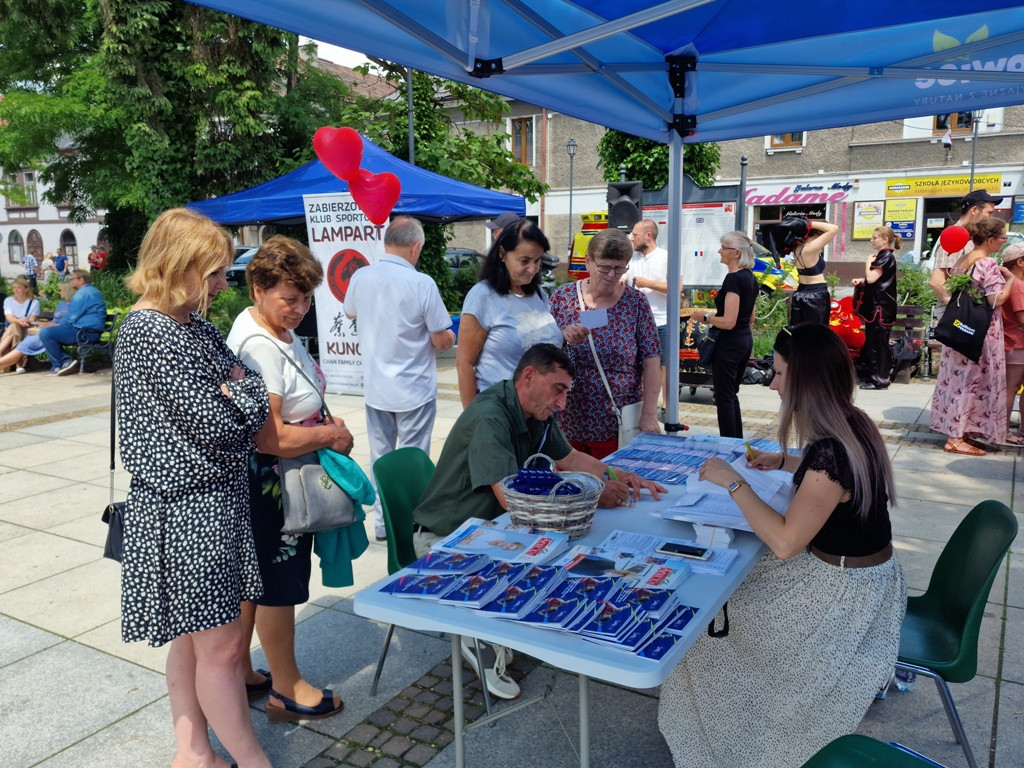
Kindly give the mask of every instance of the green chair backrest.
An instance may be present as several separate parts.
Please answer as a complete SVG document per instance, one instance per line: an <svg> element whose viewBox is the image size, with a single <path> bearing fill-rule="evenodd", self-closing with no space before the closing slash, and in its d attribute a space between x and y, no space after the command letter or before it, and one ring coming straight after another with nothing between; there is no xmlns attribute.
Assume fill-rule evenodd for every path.
<svg viewBox="0 0 1024 768"><path fill-rule="evenodd" d="M986 500L976 505L958 526L935 564L927 590L922 596L908 598L908 613L920 611L940 618L949 636L959 639L959 649L954 658L939 666L926 665L938 672L947 682L966 682L975 676L977 669L977 648L980 625L989 593L1004 556L1017 534L1018 524L1013 514L1007 506L997 500Z"/></svg>
<svg viewBox="0 0 1024 768"><path fill-rule="evenodd" d="M927 758L907 751L899 746L891 745L860 734L850 734L836 739L824 747L809 760L803 764L802 768L926 768L930 766L941 766Z"/></svg>
<svg viewBox="0 0 1024 768"><path fill-rule="evenodd" d="M373 468L378 493L381 503L388 541L388 572L392 575L417 559L413 544L413 512L434 472L435 465L427 454L418 447L404 447L384 455L374 463Z"/></svg>

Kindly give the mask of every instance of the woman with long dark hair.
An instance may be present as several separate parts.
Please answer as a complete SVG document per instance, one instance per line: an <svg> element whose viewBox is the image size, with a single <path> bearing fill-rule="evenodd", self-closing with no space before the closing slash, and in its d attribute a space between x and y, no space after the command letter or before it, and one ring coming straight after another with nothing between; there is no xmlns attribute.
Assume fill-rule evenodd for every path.
<svg viewBox="0 0 1024 768"><path fill-rule="evenodd" d="M802 216L786 216L780 223L771 227L769 231L769 245L777 261L783 256L792 254L798 272L798 287L791 300L790 313L790 323L794 325L811 322L827 325L830 317L831 299L824 274L826 267L824 248L833 241L838 231L837 225L822 221L814 221Z"/></svg>
<svg viewBox="0 0 1024 768"><path fill-rule="evenodd" d="M896 659L906 599L903 571L892 550L889 505L894 499L893 471L882 436L869 416L852 404L857 380L844 342L825 325L809 324L782 329L774 344L775 377L770 385L781 397L778 439L784 449L794 443L802 446L801 454L753 451L752 468L792 472L795 490L785 516L774 511L728 463L714 457L700 469L700 478L726 488L753 531L770 548L728 602L729 632L723 637L702 636L662 687L658 721L678 768L731 768L735 766L790 767L799 765L832 739L855 730L880 688L889 680Z"/></svg>
<svg viewBox="0 0 1024 768"><path fill-rule="evenodd" d="M549 241L537 225L524 217L502 228L491 247L481 268L480 280L466 295L461 315L456 361L458 384L463 407L468 406L477 393L511 377L523 353L534 344L546 342L562 346L563 334L548 310L548 297L540 286L541 257L550 249ZM583 338L582 328L568 329L568 335Z"/></svg>

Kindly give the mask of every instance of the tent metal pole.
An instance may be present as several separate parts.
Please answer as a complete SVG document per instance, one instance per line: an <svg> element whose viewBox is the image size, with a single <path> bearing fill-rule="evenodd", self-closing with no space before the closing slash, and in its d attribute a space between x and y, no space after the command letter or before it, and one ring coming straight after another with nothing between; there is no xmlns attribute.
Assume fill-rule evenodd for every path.
<svg viewBox="0 0 1024 768"><path fill-rule="evenodd" d="M674 130L670 136L669 151L668 208L667 214L668 226L668 286L678 286L680 281L682 247L681 238L681 221L684 147L682 137ZM665 424L670 425L679 424L679 400L680 290L670 288L667 293L667 341L668 349L666 374L667 380Z"/></svg>

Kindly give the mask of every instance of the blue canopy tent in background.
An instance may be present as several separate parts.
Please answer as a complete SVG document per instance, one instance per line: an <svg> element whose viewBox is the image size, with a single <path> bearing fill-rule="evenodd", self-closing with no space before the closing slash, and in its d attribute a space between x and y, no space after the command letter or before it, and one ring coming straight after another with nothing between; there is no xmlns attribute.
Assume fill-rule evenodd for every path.
<svg viewBox="0 0 1024 768"><path fill-rule="evenodd" d="M666 143L671 147L667 244L670 256L669 284L678 279L681 248L682 145L1013 105L1024 101L1024 13L1018 0L976 0L830 1L791 6L746 0L321 0L312 4L291 0L193 0L194 2L485 89L585 120ZM678 350L678 326L669 323L669 352ZM666 421L674 422L679 414L676 399L670 397ZM678 368L668 365L670 392L678 389ZM678 313L678 297L671 295L669 313Z"/></svg>
<svg viewBox="0 0 1024 768"><path fill-rule="evenodd" d="M469 219L492 218L504 212L511 212L521 216L526 212L523 197L495 191L452 179L412 165L388 153L364 137L361 167L377 174L387 171L395 174L401 182L401 194L393 212L414 215L425 221L444 223ZM225 225L261 223L301 224L304 220L303 194L348 192L348 184L335 176L317 159L280 177L251 188L213 199L189 203L187 207Z"/></svg>

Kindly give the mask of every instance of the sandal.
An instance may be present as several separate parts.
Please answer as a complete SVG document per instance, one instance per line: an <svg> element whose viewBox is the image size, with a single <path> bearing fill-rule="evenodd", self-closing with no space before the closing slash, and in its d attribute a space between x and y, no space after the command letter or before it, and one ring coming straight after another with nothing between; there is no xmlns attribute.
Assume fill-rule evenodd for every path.
<svg viewBox="0 0 1024 768"><path fill-rule="evenodd" d="M250 701L260 698L271 690L272 686L272 677L269 671L262 669L256 669L256 673L262 675L265 679L261 682L253 684L245 683L247 697Z"/></svg>
<svg viewBox="0 0 1024 768"><path fill-rule="evenodd" d="M314 706L301 705L270 688L268 696L281 702L281 707L273 706L268 702L266 709L267 720L272 723L291 722L302 720L319 720L330 716L344 709L344 702L340 700L335 708L333 691L329 689L322 689L322 700L318 705Z"/></svg>
<svg viewBox="0 0 1024 768"><path fill-rule="evenodd" d="M951 438L947 440L943 449L946 452L974 456L985 456L987 452L972 445L961 439Z"/></svg>
<svg viewBox="0 0 1024 768"><path fill-rule="evenodd" d="M1024 436L1019 433L1009 433L1005 438L1004 443L1015 446L1024 446Z"/></svg>

